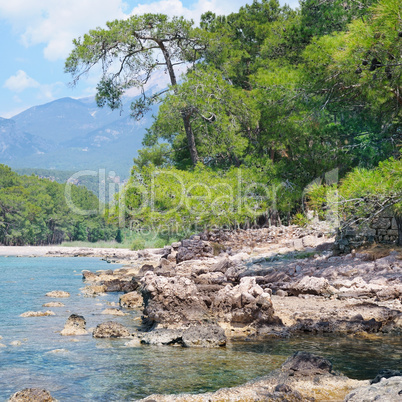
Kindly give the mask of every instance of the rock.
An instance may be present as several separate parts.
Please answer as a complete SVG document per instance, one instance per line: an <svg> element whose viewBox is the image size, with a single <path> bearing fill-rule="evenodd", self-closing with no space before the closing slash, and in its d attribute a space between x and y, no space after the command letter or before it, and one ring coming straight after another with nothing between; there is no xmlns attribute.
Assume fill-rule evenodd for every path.
<svg viewBox="0 0 402 402"><path fill-rule="evenodd" d="M21 346L22 344L22 342L18 340L14 340L16 341L13 341L9 344L12 346Z"/></svg>
<svg viewBox="0 0 402 402"><path fill-rule="evenodd" d="M380 382L382 378L389 378L398 376L402 376L402 372L398 370L384 369L385 370L380 370L376 377L372 380L371 379L370 384L374 384Z"/></svg>
<svg viewBox="0 0 402 402"><path fill-rule="evenodd" d="M140 347L141 345L141 339L137 338L135 338L125 343L124 345L128 347Z"/></svg>
<svg viewBox="0 0 402 402"><path fill-rule="evenodd" d="M386 378L382 378L378 383L367 386L360 387L354 390L347 395L344 402L360 402L365 401L369 402L373 401L390 402L400 401L402 398L402 377L398 376L396 377Z"/></svg>
<svg viewBox="0 0 402 402"><path fill-rule="evenodd" d="M276 291L276 295L280 297L285 297L289 294L287 292L281 289L279 289Z"/></svg>
<svg viewBox="0 0 402 402"><path fill-rule="evenodd" d="M9 402L52 402L57 400L51 396L50 392L44 389L34 388L27 388L14 394L9 400Z"/></svg>
<svg viewBox="0 0 402 402"><path fill-rule="evenodd" d="M122 324L112 321L108 321L98 325L93 332L93 338L129 338L130 334L128 330Z"/></svg>
<svg viewBox="0 0 402 402"><path fill-rule="evenodd" d="M93 296L99 294L106 293L107 289L108 288L104 285L89 285L82 289L81 288L82 294L89 296Z"/></svg>
<svg viewBox="0 0 402 402"><path fill-rule="evenodd" d="M53 291L46 293L46 295L45 296L53 298L66 298L70 297L70 293L69 293L65 291Z"/></svg>
<svg viewBox="0 0 402 402"><path fill-rule="evenodd" d="M68 318L63 330L61 331L61 335L66 336L71 336L84 335L88 333L86 329L86 322L83 316L73 314Z"/></svg>
<svg viewBox="0 0 402 402"><path fill-rule="evenodd" d="M176 345L183 346L183 341L182 336L183 330L177 329L168 329L162 328L160 329L156 329L146 333L142 336L141 343L151 345L155 345L159 346L164 345Z"/></svg>
<svg viewBox="0 0 402 402"><path fill-rule="evenodd" d="M120 296L119 301L120 306L126 308L138 308L142 307L143 303L143 299L142 295L137 292L133 291L135 292L130 292Z"/></svg>
<svg viewBox="0 0 402 402"><path fill-rule="evenodd" d="M162 328L153 330L144 334L142 338L141 342L145 344L156 345L177 345L187 347L220 347L226 345L226 337L223 329L216 325L193 325L189 327L180 329L168 329Z"/></svg>
<svg viewBox="0 0 402 402"><path fill-rule="evenodd" d="M41 311L29 311L24 313L19 316L21 317L37 317L50 316L54 316L55 314L55 313L49 310L43 312Z"/></svg>
<svg viewBox="0 0 402 402"><path fill-rule="evenodd" d="M287 286L287 291L291 293L296 296L300 294L309 294L318 295L329 296L337 292L329 283L327 279L308 276L306 276L296 283L292 283Z"/></svg>
<svg viewBox="0 0 402 402"><path fill-rule="evenodd" d="M205 257L213 257L213 250L209 242L201 240L198 235L192 238L194 239L183 240L180 247L178 248L177 255L177 263L184 261L197 259Z"/></svg>
<svg viewBox="0 0 402 402"><path fill-rule="evenodd" d="M286 372L291 376L302 376L321 375L331 373L332 369L332 363L328 360L319 356L306 352L296 352L293 356L286 360L286 361L282 366L282 371Z"/></svg>
<svg viewBox="0 0 402 402"><path fill-rule="evenodd" d="M144 315L150 323L179 324L203 320L207 316L208 310L206 305L198 292L197 288L193 281L187 278L181 277L177 277L169 278L157 275L152 272L147 272L141 281L143 288L143 294L145 306L144 311Z"/></svg>
<svg viewBox="0 0 402 402"><path fill-rule="evenodd" d="M50 303L46 303L41 306L43 307L64 307L65 305L63 303L59 302L48 302Z"/></svg>
<svg viewBox="0 0 402 402"><path fill-rule="evenodd" d="M191 347L221 347L226 345L226 338L225 333L223 329L217 325L199 325L197 326L192 326L187 329L183 331L182 338L184 346Z"/></svg>
<svg viewBox="0 0 402 402"><path fill-rule="evenodd" d="M123 316L128 315L122 311L118 309L112 308L110 308L108 309L103 310L101 314L108 315Z"/></svg>

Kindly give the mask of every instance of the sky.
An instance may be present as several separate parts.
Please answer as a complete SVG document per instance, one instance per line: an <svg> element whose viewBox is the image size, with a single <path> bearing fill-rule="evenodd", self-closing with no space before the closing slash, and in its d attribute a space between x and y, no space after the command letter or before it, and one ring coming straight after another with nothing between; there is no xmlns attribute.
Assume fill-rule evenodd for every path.
<svg viewBox="0 0 402 402"><path fill-rule="evenodd" d="M73 88L69 84L72 77L64 73L64 62L72 48L72 40L85 34L91 29L104 26L106 21L128 18L131 14L162 13L170 15L182 15L186 18L191 18L197 23L202 13L210 10L222 16L237 11L240 7L252 1L239 0L111 0L0 0L0 49L1 53L0 84L0 117L9 118L32 106L43 104L64 97L79 98L94 95L97 81L99 76L93 73ZM281 5L285 3L296 8L299 0L280 0Z"/></svg>

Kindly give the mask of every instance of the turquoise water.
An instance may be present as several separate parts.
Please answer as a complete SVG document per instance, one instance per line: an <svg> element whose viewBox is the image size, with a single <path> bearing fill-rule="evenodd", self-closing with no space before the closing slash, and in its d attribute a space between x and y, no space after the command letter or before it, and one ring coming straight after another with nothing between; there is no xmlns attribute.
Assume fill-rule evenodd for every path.
<svg viewBox="0 0 402 402"><path fill-rule="evenodd" d="M76 337L63 337L59 333L70 314L75 313L85 316L88 328L94 327L101 322L111 320L119 321L131 330L137 329L139 313L127 310L128 316L120 317L100 315L103 310L118 301L118 293L95 297L83 297L78 290L84 286L80 272L84 269L93 271L112 268L103 261L87 258L0 258L0 337L0 343L6 346L0 348L0 401L6 401L14 392L27 387L45 387L60 401L130 401L155 393L204 392L240 384L278 368L289 355L298 350L310 351L331 358L335 369L354 378L373 378L381 368L402 369L402 345L399 337L378 338L370 341L348 337L320 337L306 336L283 340L273 340L257 343L251 342L233 343L224 348L212 350L146 346L128 349L124 344L127 340L111 340L93 339L91 335ZM47 309L54 311L56 316L23 318L19 317L20 313ZM51 290L64 290L72 293L69 299L50 299L44 295ZM46 308L41 305L50 301L62 301L66 306L59 308ZM12 341L21 341L21 346L11 346ZM58 353L52 353L57 349L65 349Z"/></svg>

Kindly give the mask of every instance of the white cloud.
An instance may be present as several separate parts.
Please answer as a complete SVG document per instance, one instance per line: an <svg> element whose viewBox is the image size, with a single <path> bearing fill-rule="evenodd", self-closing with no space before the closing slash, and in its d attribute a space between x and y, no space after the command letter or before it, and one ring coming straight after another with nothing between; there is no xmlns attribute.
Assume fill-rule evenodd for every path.
<svg viewBox="0 0 402 402"><path fill-rule="evenodd" d="M21 92L28 88L36 88L40 87L40 86L39 82L38 82L29 76L28 76L26 72L22 70L19 70L16 74L16 75L10 77L5 81L4 86L6 88L14 92Z"/></svg>

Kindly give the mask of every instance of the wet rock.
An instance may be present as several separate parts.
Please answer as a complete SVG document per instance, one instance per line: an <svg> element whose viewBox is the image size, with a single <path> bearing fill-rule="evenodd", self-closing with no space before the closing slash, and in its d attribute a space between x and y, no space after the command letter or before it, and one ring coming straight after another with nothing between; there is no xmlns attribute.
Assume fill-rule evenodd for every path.
<svg viewBox="0 0 402 402"><path fill-rule="evenodd" d="M56 314L52 311L48 310L46 311L29 311L21 314L20 317L38 317L49 316L53 316Z"/></svg>
<svg viewBox="0 0 402 402"><path fill-rule="evenodd" d="M111 321L107 321L98 325L93 332L93 338L126 338L130 337L130 334L126 327L119 323Z"/></svg>
<svg viewBox="0 0 402 402"><path fill-rule="evenodd" d="M211 348L225 346L226 344L226 337L223 329L216 325L192 325L192 326L180 329L167 329L163 328L154 330L144 334L142 338L141 342L145 344L156 345L175 345L187 347L206 347Z"/></svg>
<svg viewBox="0 0 402 402"><path fill-rule="evenodd" d="M140 347L141 345L141 339L137 338L135 338L125 343L124 345L128 347Z"/></svg>
<svg viewBox="0 0 402 402"><path fill-rule="evenodd" d="M137 292L133 291L135 292L130 292L120 296L119 301L120 306L126 308L139 308L141 307L143 303L143 299L142 295Z"/></svg>
<svg viewBox="0 0 402 402"><path fill-rule="evenodd" d="M378 383L372 384L368 386L359 387L348 394L345 399L345 402L360 402L365 401L369 402L376 401L390 402L399 401L402 399L402 379L401 375L396 377L386 378L382 378Z"/></svg>
<svg viewBox="0 0 402 402"><path fill-rule="evenodd" d="M282 371L286 372L291 376L302 376L321 375L331 373L332 369L332 363L328 360L319 356L306 352L296 352L293 356L288 359L282 366Z"/></svg>
<svg viewBox="0 0 402 402"><path fill-rule="evenodd" d="M124 316L127 315L127 314L120 310L115 308L111 308L103 310L101 314L108 315L120 316Z"/></svg>
<svg viewBox="0 0 402 402"><path fill-rule="evenodd" d="M44 389L34 388L26 388L25 390L19 391L12 396L9 400L9 402L52 402L57 400L51 396L50 392Z"/></svg>
<svg viewBox="0 0 402 402"><path fill-rule="evenodd" d="M72 314L68 318L63 330L61 331L61 335L66 336L73 336L84 335L88 333L86 329L86 322L83 316Z"/></svg>
<svg viewBox="0 0 402 402"><path fill-rule="evenodd" d="M371 379L370 384L374 384L380 382L382 378L389 378L393 377L402 376L402 372L398 370L384 369L385 370L380 370L376 377L372 380Z"/></svg>
<svg viewBox="0 0 402 402"><path fill-rule="evenodd" d="M43 307L64 307L65 305L63 303L59 302L48 302L50 303L46 303L41 306Z"/></svg>
<svg viewBox="0 0 402 402"><path fill-rule="evenodd" d="M69 293L65 291L53 291L46 293L46 295L45 296L53 298L66 298L70 297L70 293Z"/></svg>

